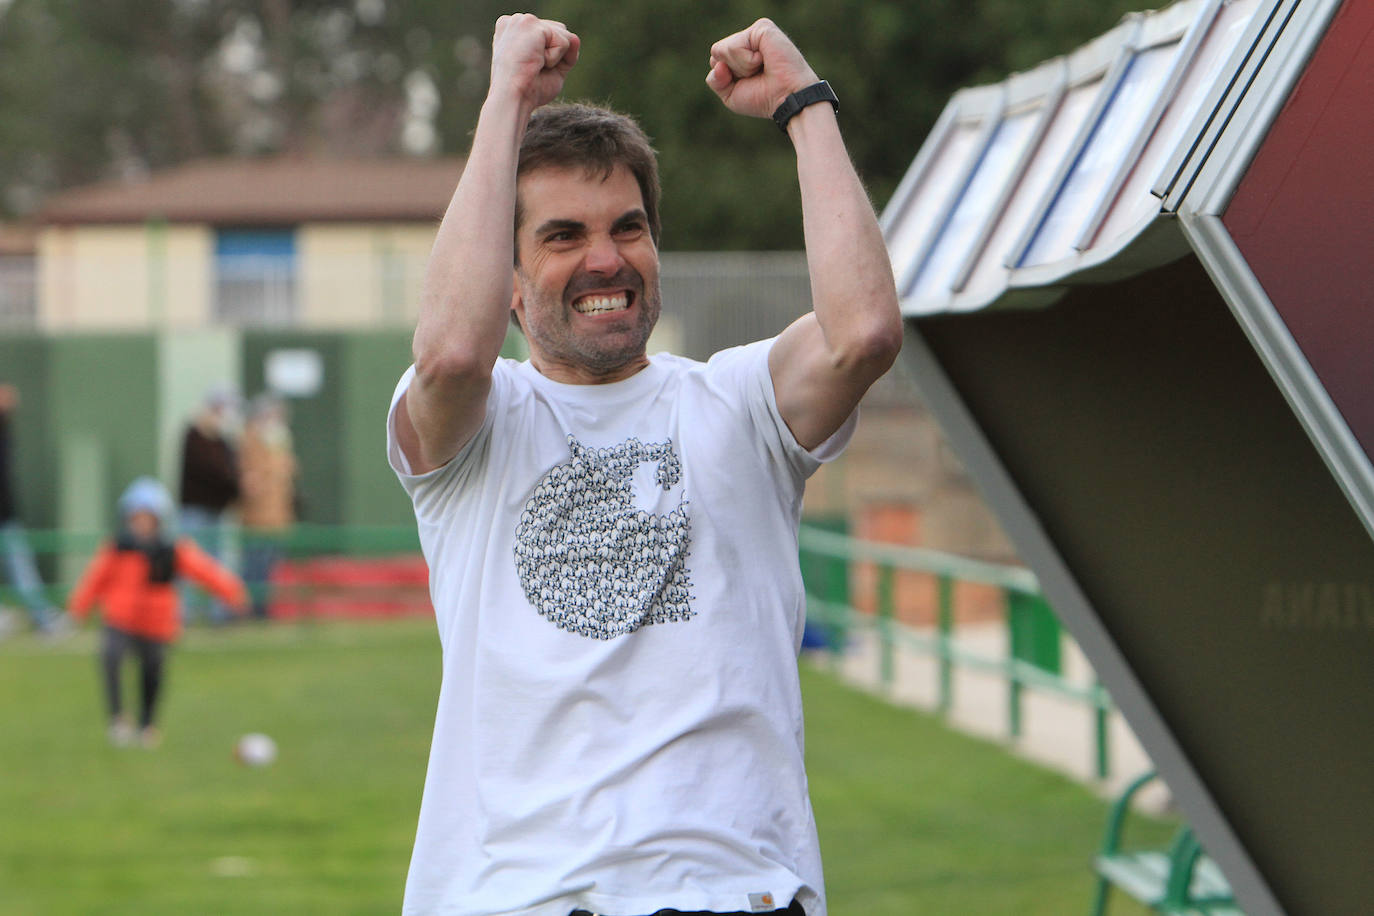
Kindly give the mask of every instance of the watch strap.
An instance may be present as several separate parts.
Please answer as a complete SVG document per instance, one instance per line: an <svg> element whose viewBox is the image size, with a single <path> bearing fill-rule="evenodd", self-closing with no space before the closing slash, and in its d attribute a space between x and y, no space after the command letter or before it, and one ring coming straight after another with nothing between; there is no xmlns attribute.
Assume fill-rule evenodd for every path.
<svg viewBox="0 0 1374 916"><path fill-rule="evenodd" d="M826 80L822 80L789 95L774 111L772 119L785 134L787 124L793 116L809 105L825 101L830 103L836 112L840 111L838 97Z"/></svg>

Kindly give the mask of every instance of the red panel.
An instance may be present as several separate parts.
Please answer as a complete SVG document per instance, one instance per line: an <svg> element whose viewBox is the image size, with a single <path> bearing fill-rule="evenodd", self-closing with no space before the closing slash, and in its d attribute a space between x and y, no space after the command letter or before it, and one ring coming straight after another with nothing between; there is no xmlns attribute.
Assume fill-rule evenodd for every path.
<svg viewBox="0 0 1374 916"><path fill-rule="evenodd" d="M407 615L434 615L428 592L428 568L421 555L367 558L328 556L282 562L273 571L269 614L273 618L389 617Z"/></svg>
<svg viewBox="0 0 1374 916"><path fill-rule="evenodd" d="M1224 224L1366 453L1374 459L1374 1L1348 0L1339 10L1295 89L1273 125L1223 216Z"/></svg>

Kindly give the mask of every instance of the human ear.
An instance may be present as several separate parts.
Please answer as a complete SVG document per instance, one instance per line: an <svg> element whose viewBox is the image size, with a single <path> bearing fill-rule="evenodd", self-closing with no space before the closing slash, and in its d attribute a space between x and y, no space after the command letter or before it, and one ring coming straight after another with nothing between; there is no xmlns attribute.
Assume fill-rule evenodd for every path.
<svg viewBox="0 0 1374 916"><path fill-rule="evenodd" d="M510 308L520 321L522 328L523 324L524 306L521 286L521 280L520 271L517 269L513 271L513 288Z"/></svg>

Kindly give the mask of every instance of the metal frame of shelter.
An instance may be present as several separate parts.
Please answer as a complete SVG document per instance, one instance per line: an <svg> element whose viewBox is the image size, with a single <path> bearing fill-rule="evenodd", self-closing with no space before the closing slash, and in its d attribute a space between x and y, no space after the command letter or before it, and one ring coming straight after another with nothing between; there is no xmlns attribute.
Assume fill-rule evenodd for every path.
<svg viewBox="0 0 1374 916"><path fill-rule="evenodd" d="M1230 81L1213 89L1215 95L1189 134L1195 139L1186 149L1179 146L1152 191L1162 199L1162 210L1177 213L1190 245L1197 251L1253 343L1316 444L1368 530L1374 536L1374 469L1370 461L1223 223L1222 216L1255 152L1340 3L1332 0L1311 4L1299 17L1300 0L1277 3L1262 20L1257 16L1252 28L1256 38Z"/></svg>
<svg viewBox="0 0 1374 916"><path fill-rule="evenodd" d="M1129 15L1120 25L1077 51L995 84L962 90L953 96L881 217L907 326L903 362L1045 592L1092 662L1250 916L1307 911L1310 889L1242 840L1245 817L1221 803L1215 781L1209 781L1084 585L1084 570L1074 565L1023 477L1025 456L1004 460L1007 442L988 429L966 390L971 358L962 358L964 375L946 365L936 331L976 313L1046 313L1064 297L1196 257L1366 532L1374 537L1374 471L1369 443L1352 430L1350 405L1335 402L1304 341L1297 340L1225 224L1226 209L1329 30L1343 17L1365 30L1370 19L1362 0L1184 0L1160 11ZM1374 678L1356 704L1369 707ZM1374 202L1374 174L1365 195ZM1354 812L1369 800L1362 789Z"/></svg>

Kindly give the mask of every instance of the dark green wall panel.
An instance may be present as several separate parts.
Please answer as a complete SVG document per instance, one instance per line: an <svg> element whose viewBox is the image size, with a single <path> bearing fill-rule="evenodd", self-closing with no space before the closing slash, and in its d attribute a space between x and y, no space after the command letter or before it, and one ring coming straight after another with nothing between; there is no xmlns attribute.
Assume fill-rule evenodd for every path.
<svg viewBox="0 0 1374 916"><path fill-rule="evenodd" d="M74 437L81 437L97 446L103 464L97 483L103 492L90 494L107 503L91 516L113 522L113 500L134 477L158 474L157 435L157 347L152 334L69 336L51 339L46 410L51 424L51 440L59 452Z"/></svg>
<svg viewBox="0 0 1374 916"><path fill-rule="evenodd" d="M16 457L24 522L33 529L74 524L107 526L113 518L113 499L136 475L158 475L158 423L174 422L179 429L185 418L158 417L168 398L158 398L160 348L155 335L134 333L51 337L37 334L0 335L0 380L19 385L24 402L15 420ZM409 501L385 463L384 419L395 382L411 361L409 329L352 332L250 331L243 335L237 383L247 398L264 390L264 360L277 349L310 349L320 355L324 374L321 390L311 397L289 399L292 429L301 470L302 522L353 525L412 525ZM97 512L72 511L95 499L101 503ZM63 480L62 475L80 465L79 480ZM175 494L177 479L164 480Z"/></svg>
<svg viewBox="0 0 1374 916"><path fill-rule="evenodd" d="M342 466L347 458L340 447L345 407L339 386L341 376L342 338L339 334L294 332L251 332L244 335L242 349L242 380L245 397L252 397L265 389L264 363L268 353L278 349L308 349L319 353L324 373L321 389L314 396L289 399L290 421L299 467L298 491L301 499L301 521L320 524L342 524L345 520L341 488L344 477Z"/></svg>
<svg viewBox="0 0 1374 916"><path fill-rule="evenodd" d="M414 521L408 500L385 460L384 419L394 385L410 362L410 330L354 332L252 332L244 335L242 378L245 394L250 397L265 388L264 364L270 352L281 349L311 349L320 355L324 373L322 388L314 396L289 399L291 422L301 474L302 521L323 524L372 525L409 525Z"/></svg>
<svg viewBox="0 0 1374 916"><path fill-rule="evenodd" d="M54 523L57 468L54 459L54 431L49 409L49 365L51 353L48 339L38 334L0 336L0 383L12 383L19 388L22 401L12 420L14 481L21 521L31 528L48 527Z"/></svg>
<svg viewBox="0 0 1374 916"><path fill-rule="evenodd" d="M411 332L407 330L349 338L345 343L341 388L346 407L345 437L341 445L346 456L344 490L347 502L346 516L355 524L414 524L414 517L410 502L387 463L385 452L385 418L396 382L411 362Z"/></svg>

